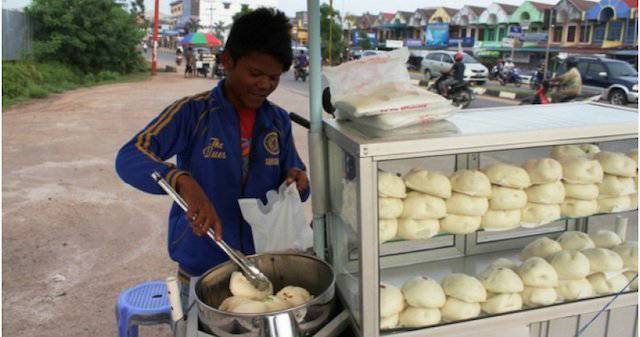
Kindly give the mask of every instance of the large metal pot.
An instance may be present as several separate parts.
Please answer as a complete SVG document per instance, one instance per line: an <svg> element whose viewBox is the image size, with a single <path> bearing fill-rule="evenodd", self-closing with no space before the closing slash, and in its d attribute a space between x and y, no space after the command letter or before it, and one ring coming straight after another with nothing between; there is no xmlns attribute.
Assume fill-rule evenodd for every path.
<svg viewBox="0 0 640 337"><path fill-rule="evenodd" d="M276 291L288 285L299 286L306 289L314 296L312 300L303 305L282 311L263 314L239 314L222 311L217 309L224 299L230 296L229 283L232 272L240 270L235 264L228 262L220 265L206 272L197 282L195 286L195 292L201 326L206 331L218 337L292 337L307 336L316 332L329 320L333 305L335 289L335 275L330 265L312 256L296 254L261 254L248 257L271 281Z"/></svg>

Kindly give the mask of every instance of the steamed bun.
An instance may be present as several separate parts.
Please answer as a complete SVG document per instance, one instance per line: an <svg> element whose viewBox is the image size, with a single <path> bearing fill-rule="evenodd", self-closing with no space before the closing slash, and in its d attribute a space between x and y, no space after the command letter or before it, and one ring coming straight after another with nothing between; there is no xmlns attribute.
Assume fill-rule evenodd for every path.
<svg viewBox="0 0 640 337"><path fill-rule="evenodd" d="M443 289L438 282L431 278L426 276L421 277L415 277L408 280L404 283L401 290L407 303L411 306L415 307L430 308L440 308L445 305L446 297Z"/></svg>
<svg viewBox="0 0 640 337"><path fill-rule="evenodd" d="M531 257L525 261L522 265L518 267L517 272L526 286L543 288L556 287L558 283L558 276L555 270L545 259L538 257Z"/></svg>
<svg viewBox="0 0 640 337"><path fill-rule="evenodd" d="M628 282L626 277L622 274L619 274L607 279L603 273L596 273L591 275L587 278L592 286L594 292L598 295L604 295L619 292L623 290L627 285Z"/></svg>
<svg viewBox="0 0 640 337"><path fill-rule="evenodd" d="M550 262L556 271L560 280L578 280L587 277L590 273L590 264L589 260L585 255L578 251L572 250L563 250L553 255Z"/></svg>
<svg viewBox="0 0 640 337"><path fill-rule="evenodd" d="M499 230L506 230L515 228L519 227L521 218L521 210L517 209L513 210L499 211L501 210L492 210L490 209L482 216L481 227L486 229Z"/></svg>
<svg viewBox="0 0 640 337"><path fill-rule="evenodd" d="M636 185L633 178L625 177L620 177L612 175L605 174L602 183L598 184L599 192L600 197L604 195L611 197L627 195L632 194L636 191Z"/></svg>
<svg viewBox="0 0 640 337"><path fill-rule="evenodd" d="M427 308L423 308L409 307L400 313L398 325L402 327L412 328L429 326L434 325L440 322L441 318L441 313L439 309Z"/></svg>
<svg viewBox="0 0 640 337"><path fill-rule="evenodd" d="M576 231L566 231L558 237L557 241L558 241L564 250L581 250L591 248L595 248L595 244L587 234L582 232Z"/></svg>
<svg viewBox="0 0 640 337"><path fill-rule="evenodd" d="M248 300L247 298L236 296L230 296L225 299L219 306L219 310L225 311L232 312L232 310L240 304Z"/></svg>
<svg viewBox="0 0 640 337"><path fill-rule="evenodd" d="M623 259L624 268L634 271L638 272L638 249L637 242L627 242L625 243L613 248L613 251L617 253Z"/></svg>
<svg viewBox="0 0 640 337"><path fill-rule="evenodd" d="M238 271L234 271L231 276L229 286L231 293L235 296L243 297L252 300L260 301L264 299L268 296L273 294L273 289L271 285L267 290L261 291L254 287L244 275Z"/></svg>
<svg viewBox="0 0 640 337"><path fill-rule="evenodd" d="M612 272L619 271L623 268L624 264L621 257L618 254L611 250L602 248L591 248L580 251L588 258L590 266L590 273L605 272Z"/></svg>
<svg viewBox="0 0 640 337"><path fill-rule="evenodd" d="M521 209L526 205L527 201L527 194L523 190L498 186L494 185L492 188L492 194L490 198L490 208L494 210L508 210Z"/></svg>
<svg viewBox="0 0 640 337"><path fill-rule="evenodd" d="M574 184L593 184L602 182L604 173L601 164L596 160L592 160L582 157L573 157L569 158L564 158L560 160L563 168L563 179L567 182Z"/></svg>
<svg viewBox="0 0 640 337"><path fill-rule="evenodd" d="M271 295L266 298L263 302L267 307L269 312L275 312L285 310L291 307L291 305L283 299L277 296Z"/></svg>
<svg viewBox="0 0 640 337"><path fill-rule="evenodd" d="M520 259L523 261L535 256L540 257L544 259L548 259L558 252L562 251L562 246L558 242L547 237L540 237L527 245L523 250L520 255Z"/></svg>
<svg viewBox="0 0 640 337"><path fill-rule="evenodd" d="M269 311L269 310L266 304L260 301L253 300L249 299L244 300L228 311L235 313L246 314L254 314L265 313Z"/></svg>
<svg viewBox="0 0 640 337"><path fill-rule="evenodd" d="M392 329L398 327L399 319L399 314L395 314L387 317L381 317L380 320L380 328L381 330Z"/></svg>
<svg viewBox="0 0 640 337"><path fill-rule="evenodd" d="M579 145L560 145L552 147L551 157L557 159L569 157L582 157L589 158L601 151L596 145L590 144L581 144Z"/></svg>
<svg viewBox="0 0 640 337"><path fill-rule="evenodd" d="M398 232L398 221L395 219L379 219L379 243L381 244L395 238Z"/></svg>
<svg viewBox="0 0 640 337"><path fill-rule="evenodd" d="M481 302L486 300L486 290L480 281L474 277L459 273L455 273L447 276L443 279L442 284L443 289L446 295L450 296L468 303Z"/></svg>
<svg viewBox="0 0 640 337"><path fill-rule="evenodd" d="M440 222L440 227L442 231L447 233L454 234L465 234L472 233L479 229L481 224L481 216L469 216L452 214L450 213L445 216Z"/></svg>
<svg viewBox="0 0 640 337"><path fill-rule="evenodd" d="M622 242L621 238L614 232L609 230L598 230L598 231L590 235L591 239L598 248L605 248L610 249L615 247L621 244Z"/></svg>
<svg viewBox="0 0 640 337"><path fill-rule="evenodd" d="M501 163L495 163L489 165L482 170L487 176L491 182L496 185L518 189L523 189L530 186L531 182L526 170L518 166Z"/></svg>
<svg viewBox="0 0 640 337"><path fill-rule="evenodd" d="M560 205L542 204L531 203L527 203L521 211L521 222L525 223L543 225L554 221L561 218L561 209Z"/></svg>
<svg viewBox="0 0 640 337"><path fill-rule="evenodd" d="M458 170L450 176L450 180L453 191L471 196L482 197L489 197L491 194L491 184L489 179L485 174L480 171L470 170Z"/></svg>
<svg viewBox="0 0 640 337"><path fill-rule="evenodd" d="M461 215L472 216L482 216L487 210L489 206L488 198L482 197L475 197L460 193L453 193L451 197L446 200L446 210L448 213Z"/></svg>
<svg viewBox="0 0 640 337"><path fill-rule="evenodd" d="M599 204L597 200L583 200L567 198L560 204L561 210L561 215L565 217L584 217L592 215L597 213Z"/></svg>
<svg viewBox="0 0 640 337"><path fill-rule="evenodd" d="M565 198L573 199L586 200L596 200L599 195L599 189L597 184L572 184L564 181Z"/></svg>
<svg viewBox="0 0 640 337"><path fill-rule="evenodd" d="M405 184L402 178L394 174L388 172L382 171L378 171L378 193L379 197L404 198L406 195L406 189Z"/></svg>
<svg viewBox="0 0 640 337"><path fill-rule="evenodd" d="M526 193L527 201L532 203L547 204L559 204L564 201L565 197L565 191L564 184L559 181L538 185L534 185L526 189Z"/></svg>
<svg viewBox="0 0 640 337"><path fill-rule="evenodd" d="M438 234L440 227L438 219L416 220L402 218L398 220L398 231L397 235L402 238L406 240L421 240L428 239Z"/></svg>
<svg viewBox="0 0 640 337"><path fill-rule="evenodd" d="M544 158L542 159L531 159L525 162L523 167L527 172L530 178L532 184L546 184L550 183L557 182L562 178L562 167L560 163L556 160L549 158Z"/></svg>
<svg viewBox="0 0 640 337"><path fill-rule="evenodd" d="M441 198L449 198L451 195L451 184L448 177L441 174L417 168L414 168L404 176L404 181L407 187L412 190L420 192Z"/></svg>
<svg viewBox="0 0 640 337"><path fill-rule="evenodd" d="M627 279L628 282L632 282L629 287L632 290L637 290L638 288L638 280L636 276L638 275L637 271L627 271L622 274L627 278ZM635 280L634 278L635 276Z"/></svg>
<svg viewBox="0 0 640 337"><path fill-rule="evenodd" d="M503 267L497 267L489 266L486 270L478 275L478 278L488 292L497 293L517 293L522 291L524 286L519 276L511 269Z"/></svg>
<svg viewBox="0 0 640 337"><path fill-rule="evenodd" d="M592 297L594 293L593 287L587 278L581 278L583 279L571 280L560 280L559 285L557 289L558 293L562 299L570 301Z"/></svg>
<svg viewBox="0 0 640 337"><path fill-rule="evenodd" d="M395 219L401 216L403 212L404 205L402 199L392 198L378 198L378 219Z"/></svg>
<svg viewBox="0 0 640 337"><path fill-rule="evenodd" d="M531 307L540 306L545 306L550 305L556 302L558 298L558 295L555 288L551 287L541 288L534 287L530 287L526 286L521 294L524 304Z"/></svg>
<svg viewBox="0 0 640 337"><path fill-rule="evenodd" d="M522 308L523 300L519 293L506 293L502 294L491 294L486 301L481 304L481 307L483 311L489 314L497 314L519 310Z"/></svg>
<svg viewBox="0 0 640 337"><path fill-rule="evenodd" d="M594 158L599 161L604 171L609 174L618 176L627 177L632 177L636 176L637 172L637 165L635 161L622 153L617 153L604 151L595 155Z"/></svg>
<svg viewBox="0 0 640 337"><path fill-rule="evenodd" d="M293 307L299 306L308 302L312 297L310 293L305 289L301 287L293 286L287 286L278 291L276 296L283 300L289 305Z"/></svg>
<svg viewBox="0 0 640 337"><path fill-rule="evenodd" d="M481 304L476 302L472 303L465 302L460 300L453 297L448 297L444 306L441 310L442 319L449 322L470 319L479 316L481 312Z"/></svg>
<svg viewBox="0 0 640 337"><path fill-rule="evenodd" d="M631 201L630 196L626 195L624 196L612 197L608 197L600 196L597 200L598 209L597 213L610 213L624 211L631 209Z"/></svg>
<svg viewBox="0 0 640 337"><path fill-rule="evenodd" d="M492 267L499 267L508 268L515 271L517 267L517 263L514 261L507 258L502 257L495 260L489 265Z"/></svg>
<svg viewBox="0 0 640 337"><path fill-rule="evenodd" d="M391 285L385 284L379 284L380 310L380 317L387 317L395 315L400 313L404 308L404 298L401 290Z"/></svg>
<svg viewBox="0 0 640 337"><path fill-rule="evenodd" d="M404 208L402 213L402 217L405 218L422 220L429 219L438 219L444 217L447 211L445 202L442 198L435 197L422 193L413 191L408 193L406 198L404 201Z"/></svg>

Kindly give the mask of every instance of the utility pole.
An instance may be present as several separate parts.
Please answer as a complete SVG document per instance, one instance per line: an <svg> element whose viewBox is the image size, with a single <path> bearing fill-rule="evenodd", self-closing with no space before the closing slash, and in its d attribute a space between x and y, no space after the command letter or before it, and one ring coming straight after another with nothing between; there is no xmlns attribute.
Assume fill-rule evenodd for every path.
<svg viewBox="0 0 640 337"><path fill-rule="evenodd" d="M152 54L151 75L157 75L157 57L158 35L159 13L159 0L155 0L154 19L153 39Z"/></svg>
<svg viewBox="0 0 640 337"><path fill-rule="evenodd" d="M554 28L555 28L554 22L555 20L553 7L550 12L548 33L546 50L545 55L544 71L543 78L545 80L547 79L548 67L549 60L550 46L551 39L553 35Z"/></svg>

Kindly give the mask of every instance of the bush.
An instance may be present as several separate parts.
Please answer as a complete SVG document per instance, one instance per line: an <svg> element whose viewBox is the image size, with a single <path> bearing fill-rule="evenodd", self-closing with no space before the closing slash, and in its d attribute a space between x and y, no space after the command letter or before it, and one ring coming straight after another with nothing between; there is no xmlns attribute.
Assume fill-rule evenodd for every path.
<svg viewBox="0 0 640 337"><path fill-rule="evenodd" d="M137 71L143 62L142 57L137 48L145 33L136 23L136 19L134 15L126 11L112 0L35 0L24 10L29 16L32 23L34 40L33 47L35 59L41 62L57 61L77 68L84 73L98 74L102 71L108 71L122 73L131 73Z"/></svg>

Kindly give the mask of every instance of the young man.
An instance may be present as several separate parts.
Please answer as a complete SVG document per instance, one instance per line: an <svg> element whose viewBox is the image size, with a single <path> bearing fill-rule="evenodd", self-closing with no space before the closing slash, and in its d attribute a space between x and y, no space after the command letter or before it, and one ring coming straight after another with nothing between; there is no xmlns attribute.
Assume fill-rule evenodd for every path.
<svg viewBox="0 0 640 337"><path fill-rule="evenodd" d="M292 59L289 21L283 12L260 8L239 18L233 25L222 55L226 76L213 90L180 99L168 107L119 151L116 161L116 170L124 181L143 191L156 194L164 193L149 175L156 170L177 190L190 207L186 215L175 203L172 207L169 218L168 250L171 258L178 263L180 280L187 283L190 276L196 276L229 259L205 234L210 227L232 247L246 254L255 253L251 229L242 217L238 203L238 198L260 198L265 201L266 192L277 188L285 181L289 184L295 182L303 200L308 197L309 189L305 166L299 157L294 144L290 120L286 111L268 101L267 97L277 88L281 74L289 69ZM176 165L165 161L175 155L177 159ZM183 304L187 305L186 290L183 294Z"/></svg>
<svg viewBox="0 0 640 337"><path fill-rule="evenodd" d="M450 89L455 84L464 82L464 76L465 66L463 62L463 54L459 52L455 54L453 66L446 73L450 75L450 77L443 81L441 85L442 85L441 89L444 97L448 98Z"/></svg>

